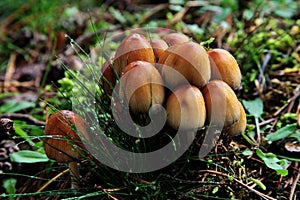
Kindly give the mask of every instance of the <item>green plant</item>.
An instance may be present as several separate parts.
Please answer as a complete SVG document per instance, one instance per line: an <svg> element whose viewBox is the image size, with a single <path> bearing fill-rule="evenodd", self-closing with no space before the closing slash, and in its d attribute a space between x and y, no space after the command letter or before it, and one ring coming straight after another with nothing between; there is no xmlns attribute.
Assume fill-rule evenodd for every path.
<svg viewBox="0 0 300 200"><path fill-rule="evenodd" d="M27 150L21 150L15 153L11 154L10 155L10 156L14 162L21 163L30 163L45 162L49 161L49 159L44 152L41 153L37 151Z"/></svg>
<svg viewBox="0 0 300 200"><path fill-rule="evenodd" d="M17 180L14 178L6 178L2 180L2 184L8 194L13 195L16 193L16 186ZM9 199L12 200L15 198L13 196L9 196Z"/></svg>
<svg viewBox="0 0 300 200"><path fill-rule="evenodd" d="M265 153L261 150L260 149L256 149L256 153L259 158L263 160L267 167L271 169L276 170L277 173L283 176L287 176L288 174L288 170L286 169L287 167L290 163L291 162L286 159L278 159L278 158L275 154L271 153Z"/></svg>
<svg viewBox="0 0 300 200"><path fill-rule="evenodd" d="M261 99L258 98L254 100L247 100L249 101L243 100L242 101L242 102L245 108L249 113L250 115L254 117L254 119L255 123L257 140L254 137L253 133L251 132L248 133L248 137L249 135L252 141L251 143L255 144L258 139L258 143L262 142L261 141L261 132L259 122L260 118L261 119L263 112L263 103ZM246 137L246 135L244 134L242 135ZM247 139L248 141L250 140L248 139Z"/></svg>

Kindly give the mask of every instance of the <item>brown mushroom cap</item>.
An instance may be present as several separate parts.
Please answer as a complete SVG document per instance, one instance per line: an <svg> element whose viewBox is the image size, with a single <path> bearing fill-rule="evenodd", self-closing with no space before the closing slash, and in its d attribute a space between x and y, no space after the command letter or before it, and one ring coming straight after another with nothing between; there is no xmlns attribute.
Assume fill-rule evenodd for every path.
<svg viewBox="0 0 300 200"><path fill-rule="evenodd" d="M238 101L237 97L234 92L228 84L223 81L219 80L212 80L207 83L204 87L202 91L205 101L207 113L208 121L212 123L212 125L220 126L220 128L227 128L239 121L240 117L240 105L239 107L240 102Z"/></svg>
<svg viewBox="0 0 300 200"><path fill-rule="evenodd" d="M115 54L115 58L113 66L116 71L120 75L124 67L128 65L130 63L134 61L146 61L152 63L156 62L155 61L155 57L150 42L142 35L137 33L133 33L133 34L124 39L118 48Z"/></svg>
<svg viewBox="0 0 300 200"><path fill-rule="evenodd" d="M102 87L106 94L111 95L114 87L116 83L117 77L118 76L114 70L114 68L112 66L112 61L110 60L106 60L103 65L101 69L101 72L102 76L100 77L100 81L99 81L102 86Z"/></svg>
<svg viewBox="0 0 300 200"><path fill-rule="evenodd" d="M228 128L223 130L223 134L227 136L233 136L241 134L245 131L247 123L246 114L242 104L239 101L240 113L240 119L234 124Z"/></svg>
<svg viewBox="0 0 300 200"><path fill-rule="evenodd" d="M210 77L210 66L207 52L200 44L193 42L188 42L172 46L165 50L160 57L158 63L160 66L161 73L164 80L168 86L174 88L182 84L186 84L186 80L191 84L196 86L201 87L209 81Z"/></svg>
<svg viewBox="0 0 300 200"><path fill-rule="evenodd" d="M166 104L167 120L168 123L172 128L177 129L188 130L194 130L203 126L205 122L206 118L206 111L204 99L201 92L197 87L190 85L184 85L175 89L175 90L169 97Z"/></svg>
<svg viewBox="0 0 300 200"><path fill-rule="evenodd" d="M120 97L129 103L129 107L131 111L135 113L142 112L144 113L149 111L150 107L155 104L162 104L164 100L165 90L164 92L163 81L158 71L151 63L143 61L135 61L126 66L123 71L120 81L120 86L119 93Z"/></svg>
<svg viewBox="0 0 300 200"><path fill-rule="evenodd" d="M153 38L155 39L150 40L150 43L153 49L153 50L156 60L158 60L160 56L168 47L167 43L163 40L158 38Z"/></svg>
<svg viewBox="0 0 300 200"><path fill-rule="evenodd" d="M190 40L188 36L181 33L170 33L166 35L161 38L170 46L171 46L187 42Z"/></svg>
<svg viewBox="0 0 300 200"><path fill-rule="evenodd" d="M83 134L87 135L85 127L85 123L80 117L80 116L71 111L65 110L61 110L61 111L53 113L48 119L45 127L45 131L44 135L52 137L45 137L44 142L44 147L46 154L50 159L54 159L58 162L67 163L75 161L81 158L82 153L83 145L78 135L74 129L76 124L76 129ZM74 147L79 147L75 149Z"/></svg>
<svg viewBox="0 0 300 200"><path fill-rule="evenodd" d="M241 83L241 73L240 69L236 60L227 50L223 49L212 49L208 51L211 69L211 80L222 80L235 90L239 88Z"/></svg>

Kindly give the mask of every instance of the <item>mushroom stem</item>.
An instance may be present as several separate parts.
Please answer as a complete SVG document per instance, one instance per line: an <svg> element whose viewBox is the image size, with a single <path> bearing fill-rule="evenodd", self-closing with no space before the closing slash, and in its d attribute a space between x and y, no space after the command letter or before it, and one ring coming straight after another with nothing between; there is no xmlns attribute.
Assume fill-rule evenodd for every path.
<svg viewBox="0 0 300 200"><path fill-rule="evenodd" d="M79 188L80 179L80 175L79 170L77 164L77 162L73 161L75 162L69 162L70 175L71 179L71 187L72 189L76 189Z"/></svg>

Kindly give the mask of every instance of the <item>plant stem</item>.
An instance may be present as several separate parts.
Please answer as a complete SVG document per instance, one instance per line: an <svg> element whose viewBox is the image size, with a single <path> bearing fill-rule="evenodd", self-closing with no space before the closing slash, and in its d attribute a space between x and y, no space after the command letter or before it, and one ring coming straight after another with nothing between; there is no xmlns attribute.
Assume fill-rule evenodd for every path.
<svg viewBox="0 0 300 200"><path fill-rule="evenodd" d="M80 174L78 169L77 162L70 162L69 165L71 180L71 187L72 189L76 189L79 188L80 178Z"/></svg>
<svg viewBox="0 0 300 200"><path fill-rule="evenodd" d="M69 167L68 169L67 169L62 172L61 172L57 175L48 181L40 188L35 192L37 193L42 192L45 188L49 186L49 185L60 177L64 175L66 173L70 171Z"/></svg>
<svg viewBox="0 0 300 200"><path fill-rule="evenodd" d="M255 123L257 135L257 141L260 146L261 141L260 128L258 117L255 117Z"/></svg>

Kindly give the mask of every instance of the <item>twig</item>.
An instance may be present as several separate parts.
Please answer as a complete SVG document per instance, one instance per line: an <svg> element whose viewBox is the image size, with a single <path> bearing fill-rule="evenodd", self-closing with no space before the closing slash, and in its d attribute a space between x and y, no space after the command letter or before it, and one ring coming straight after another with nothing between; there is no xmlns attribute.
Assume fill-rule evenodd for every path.
<svg viewBox="0 0 300 200"><path fill-rule="evenodd" d="M253 192L262 197L265 199L272 200L276 200L276 199L262 193L254 189L247 185L235 178L231 176L232 180L233 180L242 186ZM228 177L229 175L226 174L221 172L210 170L201 170L198 172L211 173L219 175L226 177Z"/></svg>
<svg viewBox="0 0 300 200"><path fill-rule="evenodd" d="M288 108L288 107L290 104L295 102L300 96L300 87L297 87L295 90L294 96L293 96L289 99L288 99L286 104L279 109L274 115L273 113L273 116L277 116L287 108Z"/></svg>
<svg viewBox="0 0 300 200"><path fill-rule="evenodd" d="M164 9L168 8L169 4L170 3L166 3L164 4L160 4L156 6L154 6L151 10L141 17L137 23L134 27L138 27L141 24L147 20L156 13Z"/></svg>
<svg viewBox="0 0 300 200"><path fill-rule="evenodd" d="M295 199L296 199L295 190L297 186L297 184L300 178L300 169L298 165L300 164L297 162L295 164L296 169L298 172L295 179L294 178L293 184L292 184L290 193L289 200L293 200L294 194L295 196L294 200Z"/></svg>
<svg viewBox="0 0 300 200"><path fill-rule="evenodd" d="M26 81L22 82L14 80L11 80L11 81L3 83L0 82L0 87L3 88L1 87L6 88L10 88L11 91L11 88L22 87L37 87L36 81Z"/></svg>
<svg viewBox="0 0 300 200"><path fill-rule="evenodd" d="M210 2L207 1L188 1L184 8L179 11L179 12L175 14L171 22L171 24L175 24L179 22L184 16L191 7L198 7L206 5Z"/></svg>
<svg viewBox="0 0 300 200"><path fill-rule="evenodd" d="M300 102L299 102L296 113L298 126L300 126Z"/></svg>
<svg viewBox="0 0 300 200"><path fill-rule="evenodd" d="M134 181L138 181L144 184L149 185L152 183L150 182L142 179L136 178L138 177L131 176L131 177Z"/></svg>
<svg viewBox="0 0 300 200"><path fill-rule="evenodd" d="M263 126L272 122L276 121L278 119L276 118L271 118L269 119L268 119L259 123L259 126Z"/></svg>
<svg viewBox="0 0 300 200"><path fill-rule="evenodd" d="M111 198L114 200L118 200L121 198L117 198L117 196L113 194L109 194L112 192L118 191L122 189L121 188L117 188L107 189L101 187L103 186L98 186L95 188L100 189L105 193Z"/></svg>
<svg viewBox="0 0 300 200"><path fill-rule="evenodd" d="M8 118L13 120L16 119L23 120L34 124L40 126L44 126L47 124L43 121L41 121L36 119L30 115L29 114L15 113L8 113L10 114L6 113L8 114L0 114L0 118Z"/></svg>
<svg viewBox="0 0 300 200"><path fill-rule="evenodd" d="M36 191L37 193L41 192L53 182L57 179L70 171L69 167L68 169L65 170L61 172L54 177L48 181L40 188Z"/></svg>
<svg viewBox="0 0 300 200"><path fill-rule="evenodd" d="M10 57L7 70L5 74L4 87L3 91L6 92L8 92L8 88L10 87L8 87L10 80L11 80L16 68L15 63L17 55L16 52L12 52L10 55Z"/></svg>

